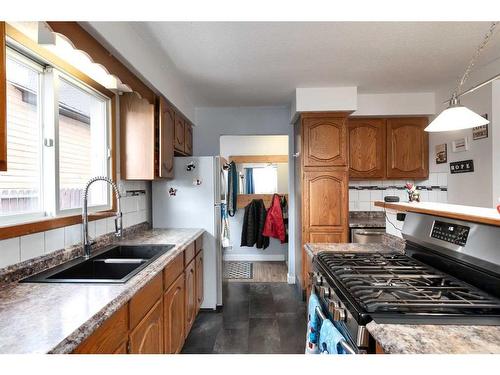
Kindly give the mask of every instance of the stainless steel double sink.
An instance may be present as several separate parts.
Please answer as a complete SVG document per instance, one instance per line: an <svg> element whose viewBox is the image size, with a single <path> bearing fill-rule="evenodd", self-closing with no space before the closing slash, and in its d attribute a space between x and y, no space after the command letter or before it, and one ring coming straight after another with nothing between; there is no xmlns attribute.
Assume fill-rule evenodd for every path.
<svg viewBox="0 0 500 375"><path fill-rule="evenodd" d="M102 250L88 259L82 258L76 259L21 280L20 282L41 283L124 283L146 267L159 257L172 249L175 245L113 245Z"/></svg>

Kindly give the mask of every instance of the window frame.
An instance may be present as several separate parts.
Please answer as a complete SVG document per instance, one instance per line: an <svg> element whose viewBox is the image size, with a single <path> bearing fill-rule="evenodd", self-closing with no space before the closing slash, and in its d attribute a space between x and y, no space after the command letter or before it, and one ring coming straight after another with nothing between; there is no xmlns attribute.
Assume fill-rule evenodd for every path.
<svg viewBox="0 0 500 375"><path fill-rule="evenodd" d="M73 66L62 60L58 57L34 42L25 35L6 23L5 28L6 44L21 54L27 53L31 58L47 64L51 66L56 70L78 81L107 99L108 125L107 129L108 135L108 174L113 181L117 182L116 171L116 137L117 105L118 95L114 92L106 88ZM39 219L35 219L14 224L5 223L5 225L0 226L0 240L36 233L81 223L82 221L81 214L73 212L68 212L64 209L62 213L53 212L50 216L45 216ZM114 216L114 211L116 208L116 199L108 188L109 199L108 200L110 206L100 210L103 207L93 207L94 212L89 215L89 220L92 221Z"/></svg>

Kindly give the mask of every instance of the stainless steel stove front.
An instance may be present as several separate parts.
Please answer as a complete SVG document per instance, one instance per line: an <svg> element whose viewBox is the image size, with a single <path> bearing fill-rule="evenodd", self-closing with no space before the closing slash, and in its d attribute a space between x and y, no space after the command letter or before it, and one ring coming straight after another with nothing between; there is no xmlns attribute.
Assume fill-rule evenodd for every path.
<svg viewBox="0 0 500 375"><path fill-rule="evenodd" d="M328 313L330 318L336 327L350 342L350 344L356 346L359 352L366 352L369 344L369 334L365 326L359 325L357 321L338 296L334 289L327 282L320 272L314 272L312 275L312 284L315 292Z"/></svg>

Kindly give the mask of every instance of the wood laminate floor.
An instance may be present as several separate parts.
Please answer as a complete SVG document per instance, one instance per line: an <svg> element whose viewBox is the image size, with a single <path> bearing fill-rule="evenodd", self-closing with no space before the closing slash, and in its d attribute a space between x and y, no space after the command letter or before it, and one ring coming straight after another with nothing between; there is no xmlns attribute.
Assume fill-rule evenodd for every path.
<svg viewBox="0 0 500 375"><path fill-rule="evenodd" d="M252 353L271 354L275 353L288 354L303 354L305 349L306 321L306 306L295 286L284 283L250 283L224 282L223 287L223 307L221 312L211 312L201 311L197 317L183 347L182 353L189 354L241 354Z"/></svg>
<svg viewBox="0 0 500 375"><path fill-rule="evenodd" d="M223 280L231 283L238 282L248 283L259 282L266 282L287 283L287 271L288 269L286 263L282 261L274 261L270 262L266 261L267 262L252 262L253 266L253 279L227 279Z"/></svg>

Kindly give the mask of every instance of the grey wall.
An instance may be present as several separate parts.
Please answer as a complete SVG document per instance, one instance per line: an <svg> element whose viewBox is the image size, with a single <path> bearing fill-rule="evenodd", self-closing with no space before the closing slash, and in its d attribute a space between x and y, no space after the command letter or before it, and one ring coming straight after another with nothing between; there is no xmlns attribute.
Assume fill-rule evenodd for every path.
<svg viewBox="0 0 500 375"><path fill-rule="evenodd" d="M194 145L194 154L197 156L219 155L219 139L221 135L288 135L291 130L291 125L289 125L289 117L290 109L287 107L228 107L224 108L196 108L195 112Z"/></svg>

